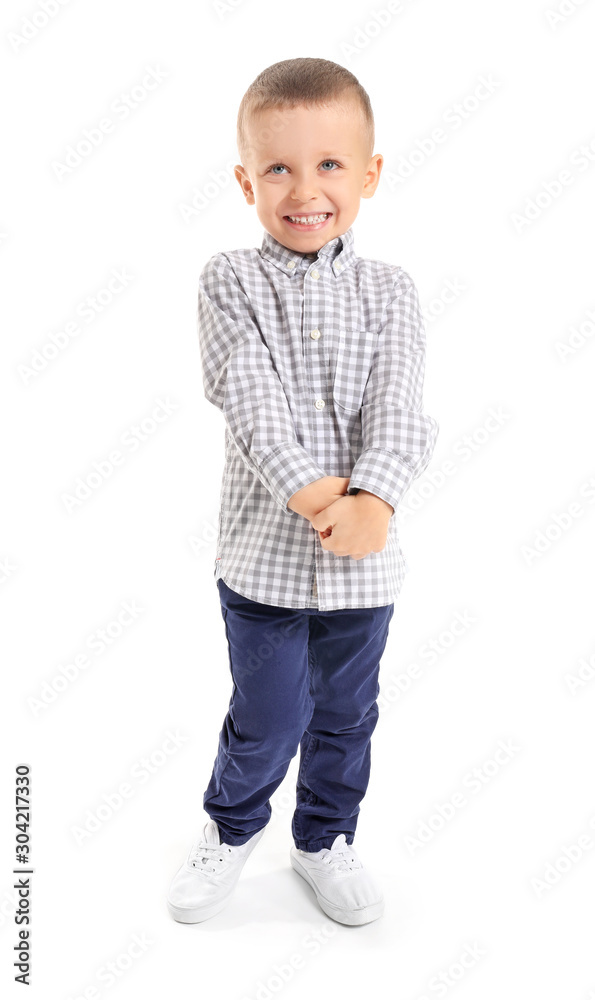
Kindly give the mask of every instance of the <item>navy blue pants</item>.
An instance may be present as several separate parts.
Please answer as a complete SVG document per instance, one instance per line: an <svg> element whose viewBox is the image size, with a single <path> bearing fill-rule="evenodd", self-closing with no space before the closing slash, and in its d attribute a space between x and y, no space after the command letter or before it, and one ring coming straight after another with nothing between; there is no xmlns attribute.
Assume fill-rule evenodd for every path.
<svg viewBox="0 0 595 1000"><path fill-rule="evenodd" d="M204 810L219 825L222 841L234 847L243 844L268 823L271 813L270 798L281 783L299 747L300 758L292 832L296 848L312 852L331 847L337 835L344 833L348 844L353 843L360 805L368 787L371 759L370 740L378 719L379 669L395 604L372 608L323 611L316 609L292 609L255 602L231 590L221 578L217 580L227 641L233 686L228 710L219 737L218 753L203 801Z"/></svg>

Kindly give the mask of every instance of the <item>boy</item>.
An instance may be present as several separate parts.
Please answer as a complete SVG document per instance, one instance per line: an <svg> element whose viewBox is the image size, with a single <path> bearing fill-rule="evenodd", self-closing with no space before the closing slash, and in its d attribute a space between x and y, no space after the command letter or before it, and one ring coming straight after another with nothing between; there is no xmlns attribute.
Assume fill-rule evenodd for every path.
<svg viewBox="0 0 595 1000"><path fill-rule="evenodd" d="M243 97L238 116L238 148L242 162L234 171L248 205L254 205L265 231L261 248L216 253L204 266L199 283L198 317L205 397L225 414L225 458L214 572L225 626L233 689L203 807L210 818L171 884L167 906L176 920L195 923L216 914L227 904L246 860L262 836L271 813L270 800L300 746L300 760L290 856L292 866L313 889L324 913L342 924L363 925L383 915L383 897L352 847L358 813L369 781L371 736L378 719L379 665L405 569L392 514L410 484L428 466L438 433L437 421L421 412L426 339L415 286L402 267L356 257L352 227L361 199L374 195L384 159L374 154L374 120L367 93L349 70L324 59L298 58L275 63L259 75Z"/></svg>

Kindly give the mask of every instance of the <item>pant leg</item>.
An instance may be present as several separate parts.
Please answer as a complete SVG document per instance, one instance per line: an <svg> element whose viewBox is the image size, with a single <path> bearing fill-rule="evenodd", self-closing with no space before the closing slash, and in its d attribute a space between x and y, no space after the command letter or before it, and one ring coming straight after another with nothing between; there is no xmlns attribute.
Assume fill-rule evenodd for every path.
<svg viewBox="0 0 595 1000"><path fill-rule="evenodd" d="M313 710L308 667L308 617L298 610L262 604L237 594L219 578L217 582L229 653L229 664L233 682L232 695L219 737L218 751L210 781L203 797L204 810L220 827L222 839L231 846L241 845L267 824L271 814L270 798L285 776Z"/></svg>
<svg viewBox="0 0 595 1000"><path fill-rule="evenodd" d="M292 823L295 846L308 852L330 847L337 835L344 832L348 845L353 842L361 802L368 787L371 762L371 736L378 720L379 666L388 636L389 623L394 612L394 603L377 608L353 609L314 616L310 619L309 653L312 662L311 689L315 707L300 744L300 765L297 782L297 804Z"/></svg>

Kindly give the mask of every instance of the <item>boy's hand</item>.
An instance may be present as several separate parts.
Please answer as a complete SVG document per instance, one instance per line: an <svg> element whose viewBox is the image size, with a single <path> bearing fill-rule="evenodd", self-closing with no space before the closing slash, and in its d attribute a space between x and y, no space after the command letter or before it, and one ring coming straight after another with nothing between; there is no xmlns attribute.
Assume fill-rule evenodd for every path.
<svg viewBox="0 0 595 1000"><path fill-rule="evenodd" d="M318 531L322 547L338 556L350 555L354 559L358 560L373 552L380 552L385 548L389 521L394 509L390 504L379 497L361 488L359 494L340 497L310 520L314 529Z"/></svg>
<svg viewBox="0 0 595 1000"><path fill-rule="evenodd" d="M313 517L340 497L345 495L349 484L349 477L342 477L326 476L300 489L294 494L287 503L287 507L311 521Z"/></svg>

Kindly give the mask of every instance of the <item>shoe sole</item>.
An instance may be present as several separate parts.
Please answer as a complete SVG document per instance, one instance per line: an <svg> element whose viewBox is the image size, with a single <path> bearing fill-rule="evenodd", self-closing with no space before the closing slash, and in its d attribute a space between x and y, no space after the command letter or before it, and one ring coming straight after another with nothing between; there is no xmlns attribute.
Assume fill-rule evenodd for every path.
<svg viewBox="0 0 595 1000"><path fill-rule="evenodd" d="M319 905L325 914L337 922L347 925L354 926L366 924L382 916L384 911L384 900L382 899L376 903L357 909L348 909L337 907L332 904L322 896L316 884L302 864L292 848L290 855L292 867L310 886L314 891Z"/></svg>
<svg viewBox="0 0 595 1000"><path fill-rule="evenodd" d="M189 908L184 908L178 907L167 901L168 910L170 914L176 921L184 923L198 923L213 917L224 909L233 893L234 886L232 890L226 897L215 902L208 906Z"/></svg>
<svg viewBox="0 0 595 1000"><path fill-rule="evenodd" d="M236 888L246 862L254 849L264 834L266 826L254 835L254 842L245 857L236 881L225 896L209 904L195 907L179 907L166 900L169 913L176 921L184 923L199 923L216 915L226 907Z"/></svg>

